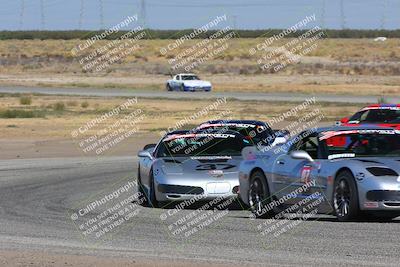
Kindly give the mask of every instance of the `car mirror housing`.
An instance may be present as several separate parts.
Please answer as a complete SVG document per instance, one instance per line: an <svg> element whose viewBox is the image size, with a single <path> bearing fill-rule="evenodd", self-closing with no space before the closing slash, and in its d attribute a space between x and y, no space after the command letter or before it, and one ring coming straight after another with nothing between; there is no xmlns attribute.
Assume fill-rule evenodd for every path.
<svg viewBox="0 0 400 267"><path fill-rule="evenodd" d="M143 151L139 151L138 155L139 157L143 157L152 158L152 154L151 152L146 150L141 150Z"/></svg>
<svg viewBox="0 0 400 267"><path fill-rule="evenodd" d="M143 150L148 150L148 149L156 147L156 144L148 144L144 146Z"/></svg>
<svg viewBox="0 0 400 267"><path fill-rule="evenodd" d="M305 151L301 150L295 150L297 151L292 151L290 154L290 156L294 159L298 159L305 160L309 162L314 162L313 158Z"/></svg>
<svg viewBox="0 0 400 267"><path fill-rule="evenodd" d="M347 117L343 118L339 121L342 123L348 123L349 122L349 118Z"/></svg>

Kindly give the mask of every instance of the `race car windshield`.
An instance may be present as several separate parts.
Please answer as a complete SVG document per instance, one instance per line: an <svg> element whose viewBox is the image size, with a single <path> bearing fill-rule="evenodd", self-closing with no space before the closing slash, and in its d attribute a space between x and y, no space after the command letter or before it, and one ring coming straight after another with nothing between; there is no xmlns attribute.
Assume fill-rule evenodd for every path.
<svg viewBox="0 0 400 267"><path fill-rule="evenodd" d="M160 157L167 157L190 156L240 156L243 148L252 144L249 141L233 135L230 135L230 137L224 137L222 138L211 135L204 136L199 137L188 137L178 138L162 142L158 151L157 156Z"/></svg>
<svg viewBox="0 0 400 267"><path fill-rule="evenodd" d="M274 135L272 131L269 127L265 126L253 125L247 125L247 126L231 124L222 124L219 126L210 126L210 128L215 129L223 128L229 130L235 131L240 133L241 135L245 136L246 139L250 141L252 145L270 145L274 140Z"/></svg>
<svg viewBox="0 0 400 267"><path fill-rule="evenodd" d="M182 76L182 80L200 80L198 76L192 75L184 75L186 76Z"/></svg>
<svg viewBox="0 0 400 267"><path fill-rule="evenodd" d="M351 116L350 121L358 121L361 123L400 123L400 110L396 109L371 109L355 114L352 118Z"/></svg>
<svg viewBox="0 0 400 267"><path fill-rule="evenodd" d="M383 157L400 157L400 134L382 134L374 133L370 134L352 133L353 134L335 135L325 139L329 157L330 159L344 157L372 157L376 156Z"/></svg>

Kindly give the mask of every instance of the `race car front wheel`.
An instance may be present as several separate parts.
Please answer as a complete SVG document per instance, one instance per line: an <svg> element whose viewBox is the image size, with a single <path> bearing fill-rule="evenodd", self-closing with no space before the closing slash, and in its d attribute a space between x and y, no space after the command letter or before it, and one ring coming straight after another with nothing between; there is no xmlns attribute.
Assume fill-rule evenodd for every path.
<svg viewBox="0 0 400 267"><path fill-rule="evenodd" d="M155 190L155 186L153 172L152 170L150 173L150 191L148 197L148 201L149 207L157 208L159 203L158 202L156 198Z"/></svg>
<svg viewBox="0 0 400 267"><path fill-rule="evenodd" d="M250 178L250 184L248 196L249 198L249 205L251 210L253 214L256 218L272 218L275 214L273 210L269 208L267 204L271 203L272 199L269 191L266 179L262 171L255 171Z"/></svg>
<svg viewBox="0 0 400 267"><path fill-rule="evenodd" d="M359 203L358 198L358 194L356 186L352 173L348 171L342 171L337 177L334 184L333 200L333 204L336 216L339 221L353 221L359 218L360 214Z"/></svg>
<svg viewBox="0 0 400 267"><path fill-rule="evenodd" d="M137 184L137 190L139 194L138 196L140 199L138 200L141 206L147 204L148 201L147 200L146 193L145 193L141 179L140 172L140 164L138 167Z"/></svg>

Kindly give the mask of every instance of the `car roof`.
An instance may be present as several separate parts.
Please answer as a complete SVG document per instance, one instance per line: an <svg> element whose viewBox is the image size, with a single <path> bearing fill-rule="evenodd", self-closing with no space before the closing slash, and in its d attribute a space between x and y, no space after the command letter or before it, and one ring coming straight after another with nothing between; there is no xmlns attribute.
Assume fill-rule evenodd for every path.
<svg viewBox="0 0 400 267"><path fill-rule="evenodd" d="M217 129L212 129L214 130L203 130L189 131L185 131L179 132L181 131L176 131L173 133L165 135L162 139L163 142L165 138L170 137L171 139L171 135L175 135L178 137L187 135L188 138L190 134L194 136L197 134L207 134L211 135L216 134L224 134L229 135L227 134L243 137L245 137L237 131L229 130L222 132L221 131Z"/></svg>
<svg viewBox="0 0 400 267"><path fill-rule="evenodd" d="M181 73L176 75L184 75L191 76L195 76L198 74L190 73Z"/></svg>
<svg viewBox="0 0 400 267"><path fill-rule="evenodd" d="M369 105L363 108L362 110L367 110L380 108L382 109L389 108L387 109L394 108L400 108L400 104L371 104L373 105Z"/></svg>
<svg viewBox="0 0 400 267"><path fill-rule="evenodd" d="M267 125L267 123L261 121L253 120L211 120L200 124L199 126L206 124L249 124L263 126Z"/></svg>
<svg viewBox="0 0 400 267"><path fill-rule="evenodd" d="M329 131L340 131L359 130L389 130L393 131L396 129L389 127L384 127L373 125L356 125L352 126L332 126L316 128L315 132L319 133Z"/></svg>

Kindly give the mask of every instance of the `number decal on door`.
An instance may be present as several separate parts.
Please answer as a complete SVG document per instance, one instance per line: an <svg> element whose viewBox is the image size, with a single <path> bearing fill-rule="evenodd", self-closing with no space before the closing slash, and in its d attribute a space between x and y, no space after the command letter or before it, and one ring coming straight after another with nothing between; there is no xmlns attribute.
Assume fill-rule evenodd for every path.
<svg viewBox="0 0 400 267"><path fill-rule="evenodd" d="M300 178L301 182L306 184L311 182L311 173L312 167L310 166L304 166L301 170L301 174Z"/></svg>

